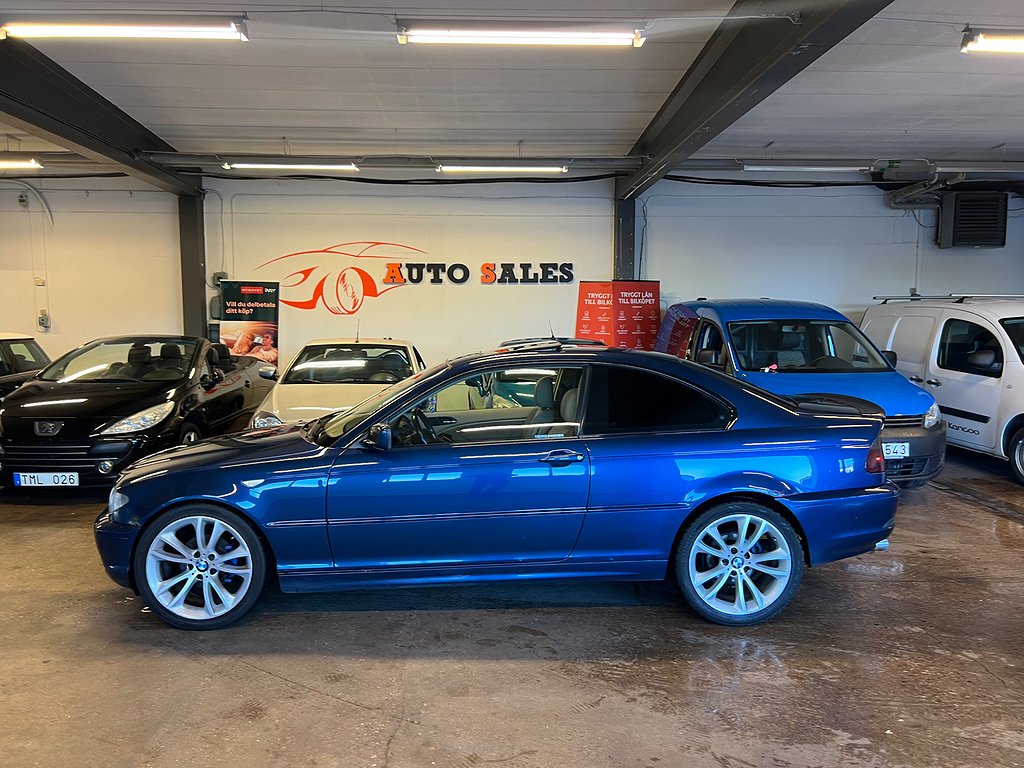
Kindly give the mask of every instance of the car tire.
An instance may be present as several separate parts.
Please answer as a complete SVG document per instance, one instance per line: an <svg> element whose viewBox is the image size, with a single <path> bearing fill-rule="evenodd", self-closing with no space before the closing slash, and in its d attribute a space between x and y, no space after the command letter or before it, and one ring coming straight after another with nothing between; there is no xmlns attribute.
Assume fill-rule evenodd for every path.
<svg viewBox="0 0 1024 768"><path fill-rule="evenodd" d="M1020 429L1011 437L1008 448L1008 454L1011 470L1015 480L1020 484L1024 484L1024 429Z"/></svg>
<svg viewBox="0 0 1024 768"><path fill-rule="evenodd" d="M202 431L195 425L187 422L180 431L178 441L179 445L189 445L203 439Z"/></svg>
<svg viewBox="0 0 1024 768"><path fill-rule="evenodd" d="M676 548L674 560L677 581L685 599L698 614L712 622L729 626L748 626L766 621L784 609L796 594L804 569L804 554L800 540L791 524L776 511L755 502L735 501L717 505L703 512L687 526Z"/></svg>
<svg viewBox="0 0 1024 768"><path fill-rule="evenodd" d="M196 630L218 629L236 622L253 608L266 582L267 558L261 541L250 523L234 512L210 505L187 505L170 510L156 517L141 535L133 559L133 572L140 595L152 611L167 624L179 629Z"/></svg>

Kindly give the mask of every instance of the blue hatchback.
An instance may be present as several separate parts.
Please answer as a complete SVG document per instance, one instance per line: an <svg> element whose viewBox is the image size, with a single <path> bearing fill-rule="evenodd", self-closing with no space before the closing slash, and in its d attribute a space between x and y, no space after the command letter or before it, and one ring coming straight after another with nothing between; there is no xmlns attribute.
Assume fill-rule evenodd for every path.
<svg viewBox="0 0 1024 768"><path fill-rule="evenodd" d="M136 463L119 478L94 529L105 570L119 584L138 591L157 616L177 628L210 629L233 623L252 608L272 571L286 593L536 579L676 580L689 604L705 618L727 625L757 624L779 612L793 597L806 565L815 565L873 550L892 531L898 492L885 478L879 436L883 420L844 402L799 403L668 355L601 348L567 347L551 342L463 357L408 378L351 409L304 425L250 431L162 452ZM501 396L501 382L533 381L533 405L520 405Z"/></svg>

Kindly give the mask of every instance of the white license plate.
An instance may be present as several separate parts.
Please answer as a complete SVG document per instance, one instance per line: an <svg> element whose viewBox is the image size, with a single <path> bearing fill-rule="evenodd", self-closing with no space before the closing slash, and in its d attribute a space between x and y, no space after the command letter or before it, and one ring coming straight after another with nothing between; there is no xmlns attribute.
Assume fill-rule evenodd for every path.
<svg viewBox="0 0 1024 768"><path fill-rule="evenodd" d="M79 485L79 477L77 472L71 472L55 473L51 472L35 473L17 473L13 473L14 485L18 487L40 486L55 487L71 487Z"/></svg>
<svg viewBox="0 0 1024 768"><path fill-rule="evenodd" d="M903 443L882 443L883 457L887 459L907 458L910 454L910 443L903 442Z"/></svg>

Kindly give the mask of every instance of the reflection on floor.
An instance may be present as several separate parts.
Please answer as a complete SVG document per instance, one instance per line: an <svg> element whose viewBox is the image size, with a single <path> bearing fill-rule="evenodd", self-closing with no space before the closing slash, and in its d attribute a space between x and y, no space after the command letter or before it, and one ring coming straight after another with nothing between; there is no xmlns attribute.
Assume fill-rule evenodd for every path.
<svg viewBox="0 0 1024 768"><path fill-rule="evenodd" d="M717 768L841 766L1024 766L1024 487L1014 484L1002 462L953 451L946 470L933 485L905 493L891 550L810 571L794 605L772 624L739 632L702 623L660 585L545 585L286 596L270 592L245 624L216 633L170 631L103 575L91 541L90 524L100 505L0 503L0 548L7 555L0 576L0 754L9 766L180 766L216 760L219 765L423 768L430 766Z"/></svg>

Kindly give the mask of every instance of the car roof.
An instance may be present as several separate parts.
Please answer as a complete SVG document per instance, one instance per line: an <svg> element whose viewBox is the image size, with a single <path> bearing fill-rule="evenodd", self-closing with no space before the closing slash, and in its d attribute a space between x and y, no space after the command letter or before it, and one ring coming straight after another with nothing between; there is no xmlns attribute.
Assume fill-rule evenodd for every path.
<svg viewBox="0 0 1024 768"><path fill-rule="evenodd" d="M0 340L4 341L19 340L30 340L33 338L31 335L22 333L0 332Z"/></svg>
<svg viewBox="0 0 1024 768"><path fill-rule="evenodd" d="M350 337L346 338L339 337L337 338L328 338L311 340L306 342L303 347L332 345L365 346L402 346L411 347L414 345L410 341L385 337L377 338L367 338L361 337L358 339Z"/></svg>
<svg viewBox="0 0 1024 768"><path fill-rule="evenodd" d="M846 317L836 310L818 303L764 298L736 298L734 299L701 299L691 302L683 302L684 305L698 312L702 310L712 310L724 322L751 320L773 320L777 319L794 320L802 319L813 320L830 320L849 321Z"/></svg>
<svg viewBox="0 0 1024 768"><path fill-rule="evenodd" d="M895 308L919 308L938 309L962 307L967 308L976 313L995 319L1024 316L1024 297L1017 298L997 297L972 297L968 296L958 297L934 297L893 301L883 301L875 307L887 306Z"/></svg>

